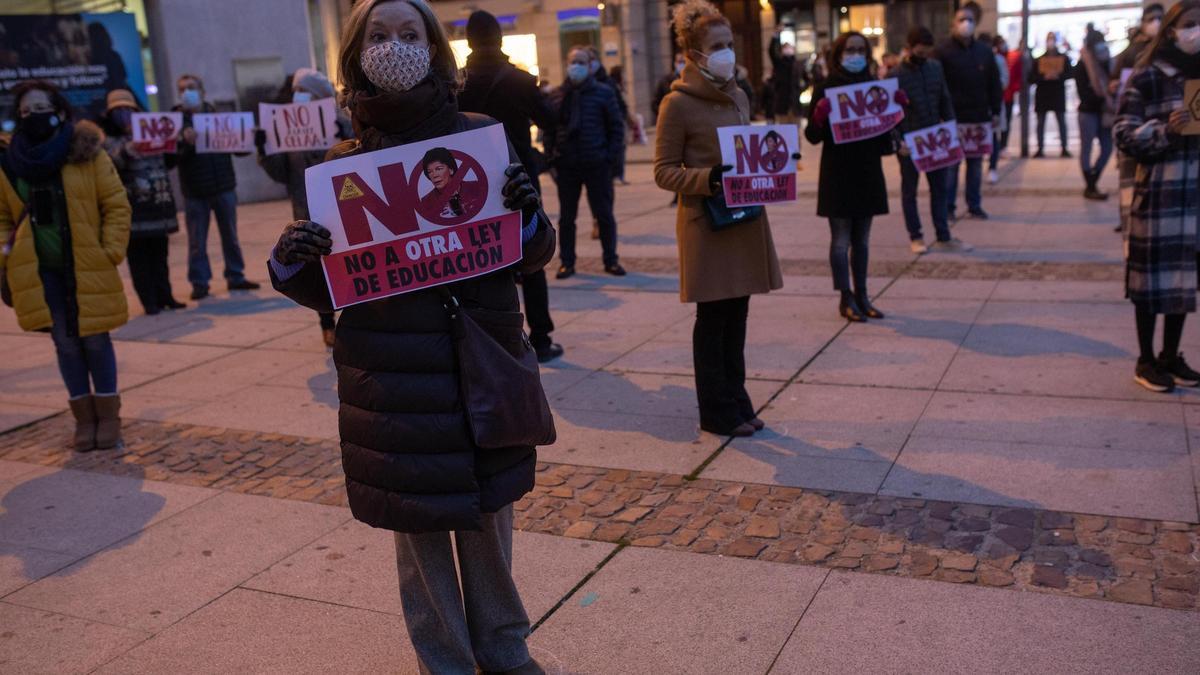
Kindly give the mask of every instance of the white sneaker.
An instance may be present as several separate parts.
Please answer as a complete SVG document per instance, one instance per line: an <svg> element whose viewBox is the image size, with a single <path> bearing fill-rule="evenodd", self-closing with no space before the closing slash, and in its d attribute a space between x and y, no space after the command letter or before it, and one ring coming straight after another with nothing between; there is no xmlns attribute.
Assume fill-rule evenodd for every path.
<svg viewBox="0 0 1200 675"><path fill-rule="evenodd" d="M994 170L989 170L988 179L989 184L997 184L999 179L997 171L993 169Z"/></svg>
<svg viewBox="0 0 1200 675"><path fill-rule="evenodd" d="M912 253L919 255L927 253L929 249L921 239L914 239L910 241L910 249Z"/></svg>

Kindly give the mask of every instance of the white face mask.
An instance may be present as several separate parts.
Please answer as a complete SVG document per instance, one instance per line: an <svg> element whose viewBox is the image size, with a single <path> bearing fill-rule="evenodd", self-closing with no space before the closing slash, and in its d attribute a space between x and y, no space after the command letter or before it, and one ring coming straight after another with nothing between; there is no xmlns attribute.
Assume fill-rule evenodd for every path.
<svg viewBox="0 0 1200 675"><path fill-rule="evenodd" d="M380 90L388 92L403 92L411 89L424 79L429 74L431 59L429 46L391 41L372 45L363 51L360 60L361 66L368 80Z"/></svg>
<svg viewBox="0 0 1200 675"><path fill-rule="evenodd" d="M1200 52L1200 26L1194 26L1189 28L1179 29L1175 30L1175 42L1178 49L1182 52L1189 55L1194 55Z"/></svg>
<svg viewBox="0 0 1200 675"><path fill-rule="evenodd" d="M965 38L969 38L973 36L975 29L975 23L973 19L963 19L956 22L955 30L959 37Z"/></svg>
<svg viewBox="0 0 1200 675"><path fill-rule="evenodd" d="M1161 27L1161 19L1154 19L1154 20L1144 23L1142 29L1143 34L1151 38L1156 37Z"/></svg>
<svg viewBox="0 0 1200 675"><path fill-rule="evenodd" d="M735 53L732 49L724 48L707 55L705 70L712 78L720 82L726 82L732 79L735 73L736 59Z"/></svg>

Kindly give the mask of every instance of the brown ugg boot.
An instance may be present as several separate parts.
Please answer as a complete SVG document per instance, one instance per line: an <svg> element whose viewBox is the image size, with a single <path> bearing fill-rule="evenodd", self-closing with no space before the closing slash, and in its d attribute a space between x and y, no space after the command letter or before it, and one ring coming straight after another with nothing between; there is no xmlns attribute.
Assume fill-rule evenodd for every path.
<svg viewBox="0 0 1200 675"><path fill-rule="evenodd" d="M110 449L116 447L121 443L120 398L119 393L110 395L98 395L94 397L97 422L96 429L96 449Z"/></svg>
<svg viewBox="0 0 1200 675"><path fill-rule="evenodd" d="M97 418L93 396L90 394L69 400L69 405L76 422L73 443L74 450L85 452L96 449Z"/></svg>

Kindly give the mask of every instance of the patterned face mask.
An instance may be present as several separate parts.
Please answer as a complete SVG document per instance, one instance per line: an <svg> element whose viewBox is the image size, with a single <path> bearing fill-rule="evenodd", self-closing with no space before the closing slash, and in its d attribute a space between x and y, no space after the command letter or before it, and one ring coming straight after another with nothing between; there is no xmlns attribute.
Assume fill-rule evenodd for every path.
<svg viewBox="0 0 1200 675"><path fill-rule="evenodd" d="M391 41L370 46L362 52L360 63L365 75L378 89L388 92L403 92L411 89L424 79L429 74L431 59L428 46Z"/></svg>

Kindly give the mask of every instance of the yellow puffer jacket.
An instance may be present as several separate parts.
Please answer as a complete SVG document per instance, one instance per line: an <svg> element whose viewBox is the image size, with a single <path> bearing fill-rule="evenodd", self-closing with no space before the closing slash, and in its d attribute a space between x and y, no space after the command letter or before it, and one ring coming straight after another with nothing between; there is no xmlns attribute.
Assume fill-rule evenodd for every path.
<svg viewBox="0 0 1200 675"><path fill-rule="evenodd" d="M70 228L69 252L72 256L78 308L78 334L82 337L108 332L121 326L129 319L126 298L117 267L125 257L130 233L131 210L123 184L103 147L104 134L95 124L82 120L76 123L67 163L61 171ZM40 277L33 232L28 214L18 223L13 223L25 209L16 190L4 174L0 172L0 242L7 242L13 227L17 227L13 248L6 260L0 253L0 260L13 295L13 304L22 330L31 331L49 329L52 323Z"/></svg>

